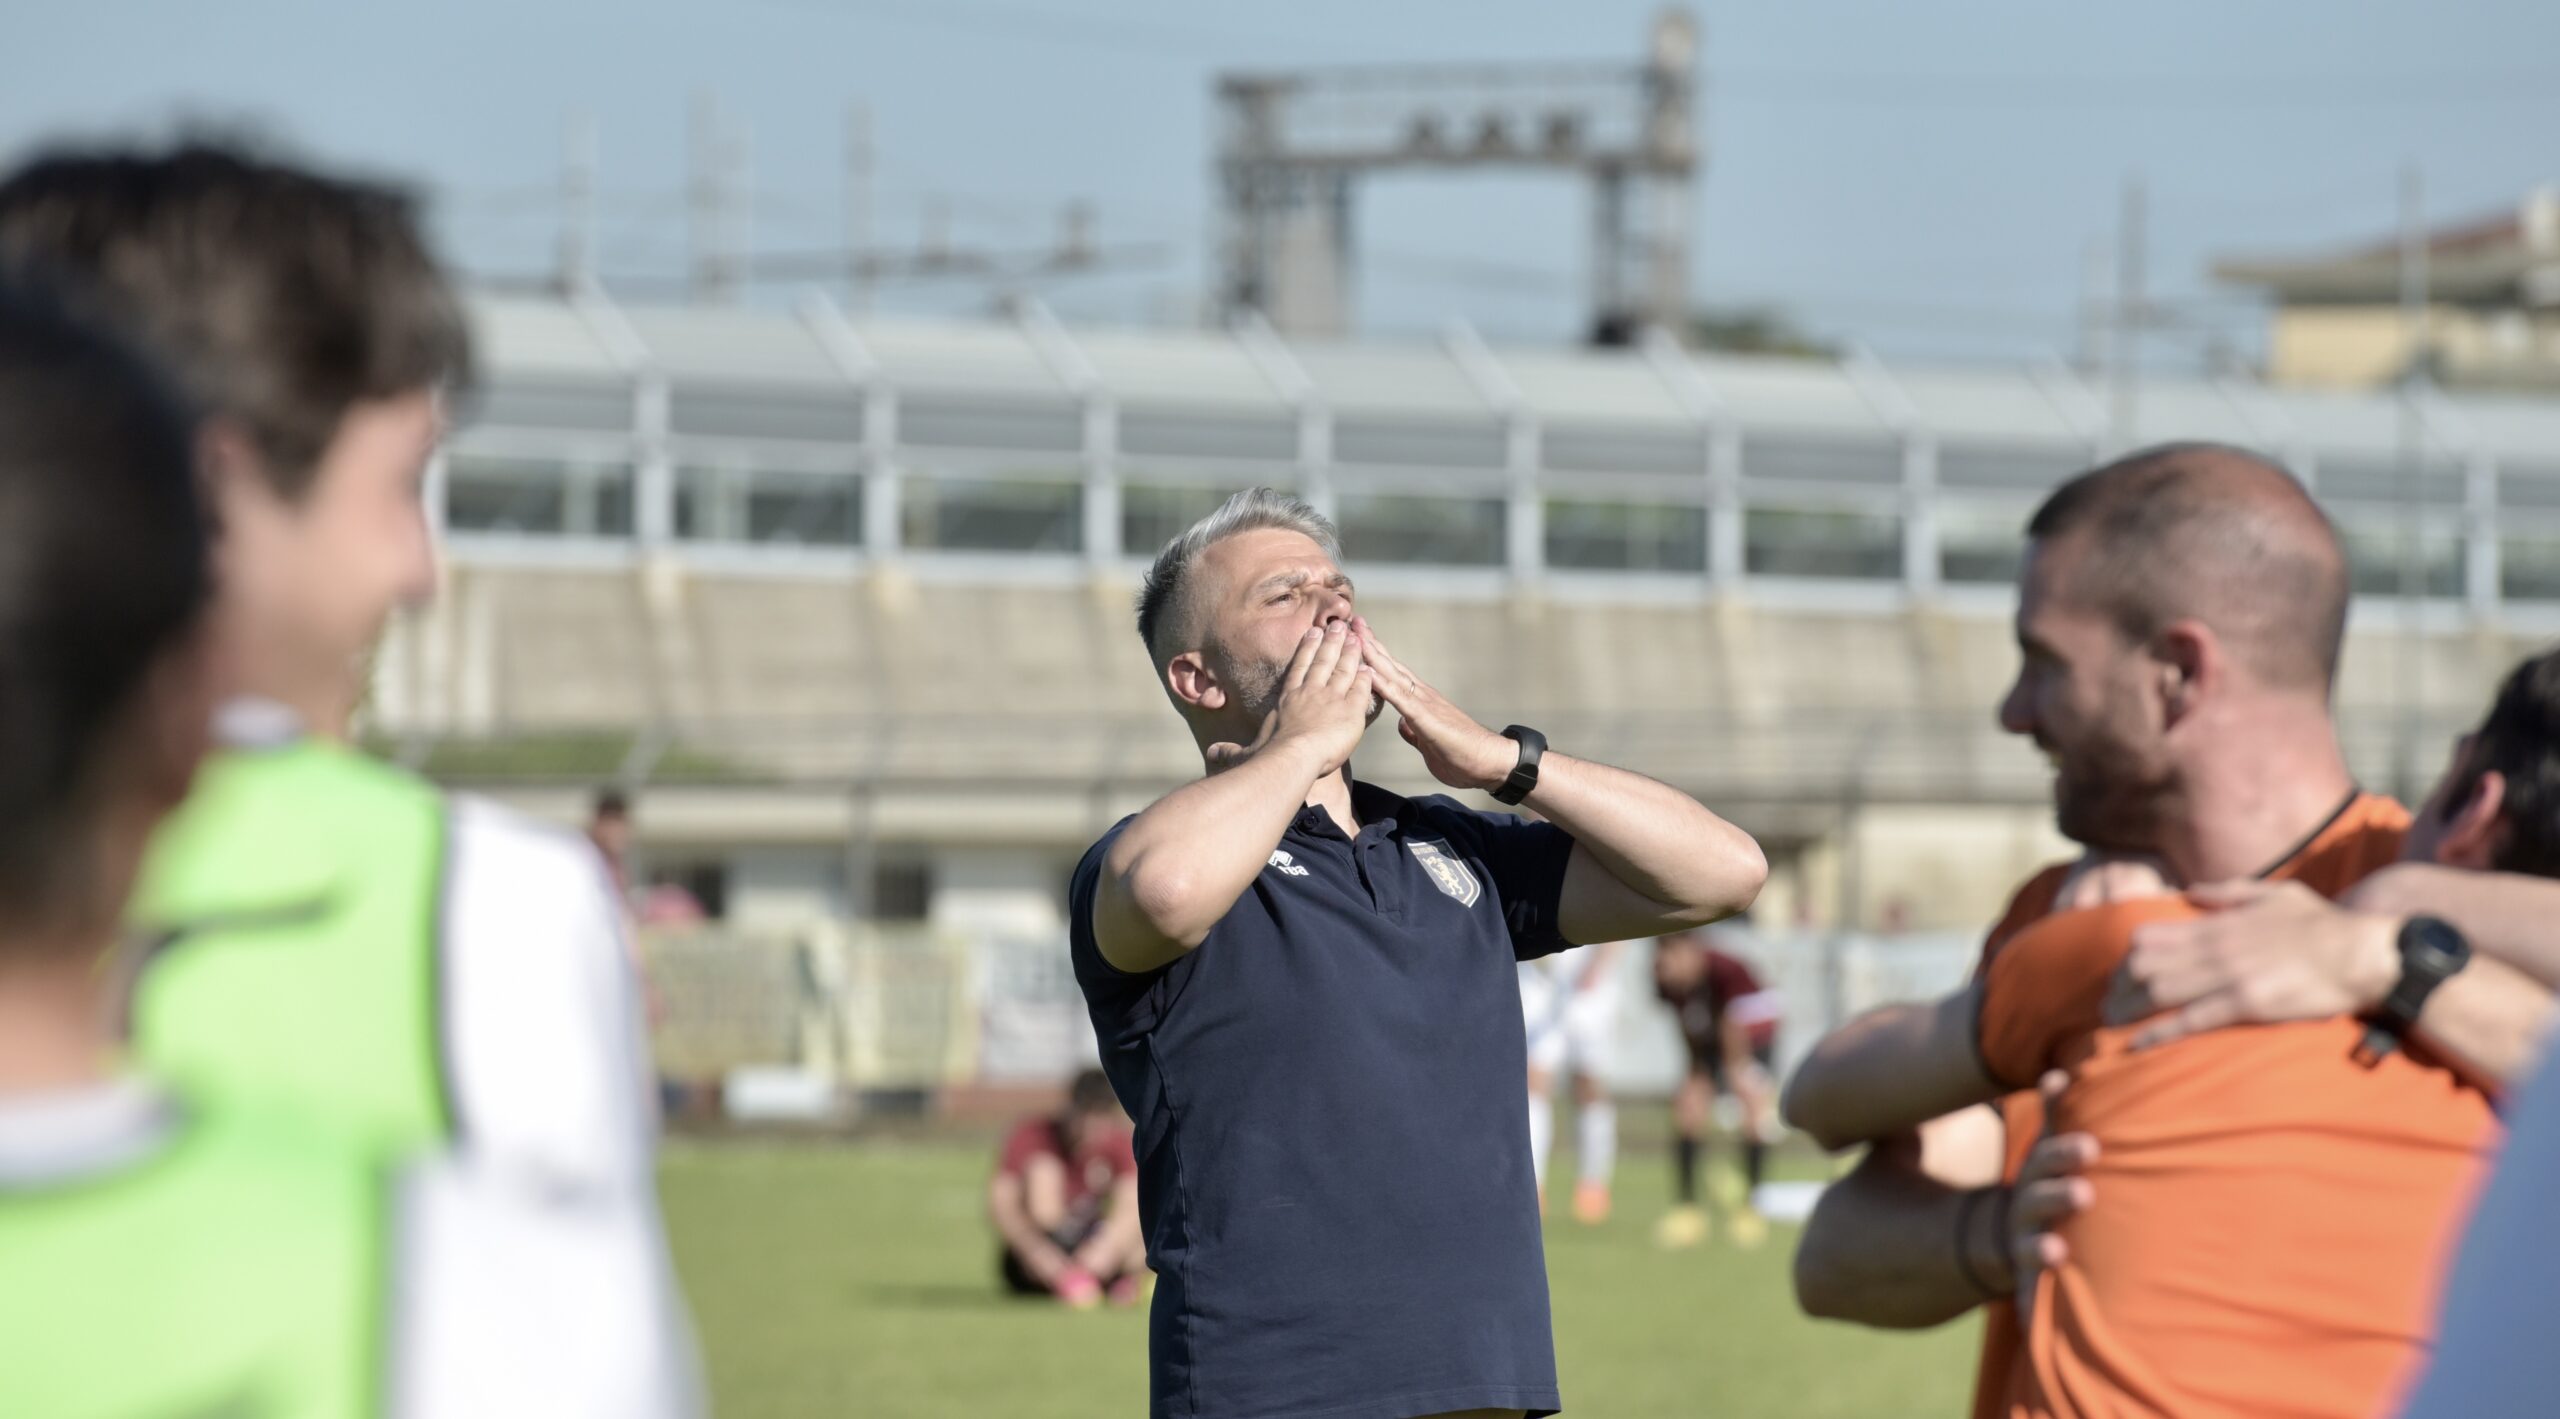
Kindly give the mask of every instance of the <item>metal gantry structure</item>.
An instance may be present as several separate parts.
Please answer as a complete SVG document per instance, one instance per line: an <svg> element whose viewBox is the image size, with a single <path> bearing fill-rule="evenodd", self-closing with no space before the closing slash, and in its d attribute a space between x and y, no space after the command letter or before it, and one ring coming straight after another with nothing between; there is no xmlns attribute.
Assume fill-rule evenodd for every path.
<svg viewBox="0 0 2560 1419"><path fill-rule="evenodd" d="M1692 15L1675 9L1657 18L1645 59L1637 65L1375 66L1224 75L1219 81L1220 301L1227 314L1257 313L1291 336L1335 337L1352 328L1356 191L1363 180L1394 172L1506 169L1559 173L1586 179L1592 195L1590 333L1595 344L1627 344L1646 328L1677 330L1688 315L1690 219L1697 169L1698 28Z"/></svg>

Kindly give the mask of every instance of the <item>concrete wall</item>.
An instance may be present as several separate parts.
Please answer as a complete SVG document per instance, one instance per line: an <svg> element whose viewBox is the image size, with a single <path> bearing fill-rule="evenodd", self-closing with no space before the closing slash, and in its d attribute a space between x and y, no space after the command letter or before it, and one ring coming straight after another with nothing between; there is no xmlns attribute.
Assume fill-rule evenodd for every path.
<svg viewBox="0 0 2560 1419"><path fill-rule="evenodd" d="M824 844L801 846L740 846L725 852L730 869L728 919L742 926L791 926L815 919L839 918L850 914L853 908L847 873L847 857L840 847Z"/></svg>
<svg viewBox="0 0 2560 1419"><path fill-rule="evenodd" d="M1073 850L1060 847L1022 847L1018 848L942 848L931 854L936 879L929 921L935 927L965 935L1045 936L1065 930L1064 888L1074 857Z"/></svg>
<svg viewBox="0 0 2560 1419"><path fill-rule="evenodd" d="M443 737L668 734L638 801L643 843L732 852L733 912L865 911L867 853L926 854L935 864L934 922L975 930L1054 931L1067 864L1111 823L1197 773L1197 756L1126 624L1126 585L1069 575L1011 585L942 583L905 574L766 577L608 568L540 571L480 566L458 570L456 593L385 649L407 677L401 698L377 705L377 727L428 745ZM1379 576L1362 597L1397 653L1486 723L1536 723L1561 747L1653 774L1693 792L1762 837L1778 869L1763 912L1776 923L1925 930L1981 924L2023 874L2065 850L2050 829L2045 765L1992 721L2015 664L2004 593L1908 604L1891 588L1821 587L1716 600L1694 591L1604 601L1563 583L1534 596ZM2506 667L2545 639L2542 627L2474 621L2453 605L2421 607L2404 636L2400 606L2360 605L2340 690L2344 733L2359 774L2375 789L2420 792ZM539 813L574 822L606 764L570 778L530 771L487 786ZM1434 791L1411 750L1381 728L1356 760L1361 775L1407 791Z"/></svg>

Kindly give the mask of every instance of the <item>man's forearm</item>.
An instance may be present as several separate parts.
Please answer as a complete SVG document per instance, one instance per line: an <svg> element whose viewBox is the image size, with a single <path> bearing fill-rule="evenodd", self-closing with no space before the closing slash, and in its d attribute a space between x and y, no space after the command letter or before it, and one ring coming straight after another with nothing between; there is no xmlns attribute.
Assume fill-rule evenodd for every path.
<svg viewBox="0 0 2560 1419"><path fill-rule="evenodd" d="M2349 905L2397 918L2424 914L2450 921L2474 945L2473 962L2431 994L2415 1027L2418 1038L2468 1076L2503 1090L2521 1081L2540 1060L2557 1012L2551 983L2560 979L2560 951L2548 924L2560 914L2560 882L2507 874L2476 873L2411 863L2379 873L2349 896Z"/></svg>
<svg viewBox="0 0 2560 1419"><path fill-rule="evenodd" d="M1951 1186L1922 1172L1915 1141L1905 1138L1875 1146L1857 1168L1825 1190L1805 1230L1795 1262L1794 1277L1799 1304L1809 1315L1888 1329L1922 1329L1957 1319L1984 1301L2004 1296L2012 1277L2000 1229L2002 1201L1999 1189L1974 1191Z"/></svg>
<svg viewBox="0 0 2560 1419"><path fill-rule="evenodd" d="M2550 1036L2555 1010L2552 991L2496 958L2479 956L2429 996L2415 1028L2418 1039L2463 1075L2499 1091L2513 1087L2531 1075Z"/></svg>
<svg viewBox="0 0 2560 1419"><path fill-rule="evenodd" d="M1820 1041L1786 1085L1781 1104L1785 1121L1831 1150L1906 1133L1928 1121L1997 1097L2003 1090L1983 1073L1973 1039L1975 987L1935 1002L1905 1002L1879 1007L1849 1022Z"/></svg>
<svg viewBox="0 0 2560 1419"><path fill-rule="evenodd" d="M1276 741L1237 766L1176 789L1145 810L1123 830L1103 863L1103 907L1132 911L1154 932L1185 949L1198 944L1260 873L1321 772L1327 768L1295 741Z"/></svg>
<svg viewBox="0 0 2560 1419"><path fill-rule="evenodd" d="M1662 929L1703 925L1746 909L1756 897L1768 872L1765 857L1754 839L1686 794L1644 775L1552 752L1542 762L1538 786L1526 803L1560 827L1619 884L1663 909L1653 924Z"/></svg>
<svg viewBox="0 0 2560 1419"><path fill-rule="evenodd" d="M2505 873L2484 873L2417 863L2395 865L2367 879L2341 900L2345 906L2396 917L2427 915L2447 920L2463 933L2478 954L2500 960L2547 988L2560 988L2560 933L2552 929L2560 919L2560 880Z"/></svg>

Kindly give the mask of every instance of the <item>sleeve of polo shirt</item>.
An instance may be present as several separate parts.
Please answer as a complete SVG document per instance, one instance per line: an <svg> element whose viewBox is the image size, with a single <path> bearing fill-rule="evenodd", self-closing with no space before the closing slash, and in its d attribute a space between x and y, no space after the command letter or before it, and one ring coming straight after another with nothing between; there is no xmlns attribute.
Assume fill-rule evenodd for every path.
<svg viewBox="0 0 2560 1419"><path fill-rule="evenodd" d="M2067 1040L2099 1029L2108 984L2128 951L2133 930L2146 922L2193 916L2193 910L2174 897L2159 897L2055 914L2022 930L1993 957L1983 977L1977 1037L1983 1064L1993 1079L2015 1089L2031 1088L2043 1071L2053 1066Z"/></svg>
<svg viewBox="0 0 2560 1419"><path fill-rule="evenodd" d="M1124 820L1087 850L1071 877L1068 890L1069 940L1072 971L1090 1006L1098 1012L1097 1027L1106 1019L1139 1033L1153 1026L1148 1007L1151 984L1163 974L1163 969L1135 974L1120 970L1101 954L1092 919L1098 896L1103 864L1111 845L1131 820ZM1107 1048L1116 1041L1106 1037L1103 1042Z"/></svg>
<svg viewBox="0 0 2560 1419"><path fill-rule="evenodd" d="M1461 809L1451 814L1453 836L1464 835L1467 852L1487 868L1517 958L1524 960L1550 955L1578 944L1565 939L1560 930L1560 902L1567 864L1575 845L1572 838L1556 825L1542 821L1526 821L1514 815L1474 812Z"/></svg>

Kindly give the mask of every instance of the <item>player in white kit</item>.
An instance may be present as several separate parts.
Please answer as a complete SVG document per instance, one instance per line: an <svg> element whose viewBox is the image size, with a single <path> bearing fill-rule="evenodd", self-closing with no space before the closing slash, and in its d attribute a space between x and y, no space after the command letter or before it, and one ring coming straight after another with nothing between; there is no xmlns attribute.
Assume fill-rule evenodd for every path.
<svg viewBox="0 0 2560 1419"><path fill-rule="evenodd" d="M1624 943L1604 943L1519 964L1519 976L1527 1044L1531 1144L1542 1212L1545 1208L1547 1165L1554 1134L1554 1091L1559 1080L1570 1072L1576 1089L1578 1183L1574 1195L1574 1216L1585 1224L1598 1224L1608 1218L1617 1139L1615 1109L1606 1080L1621 994L1615 966Z"/></svg>

